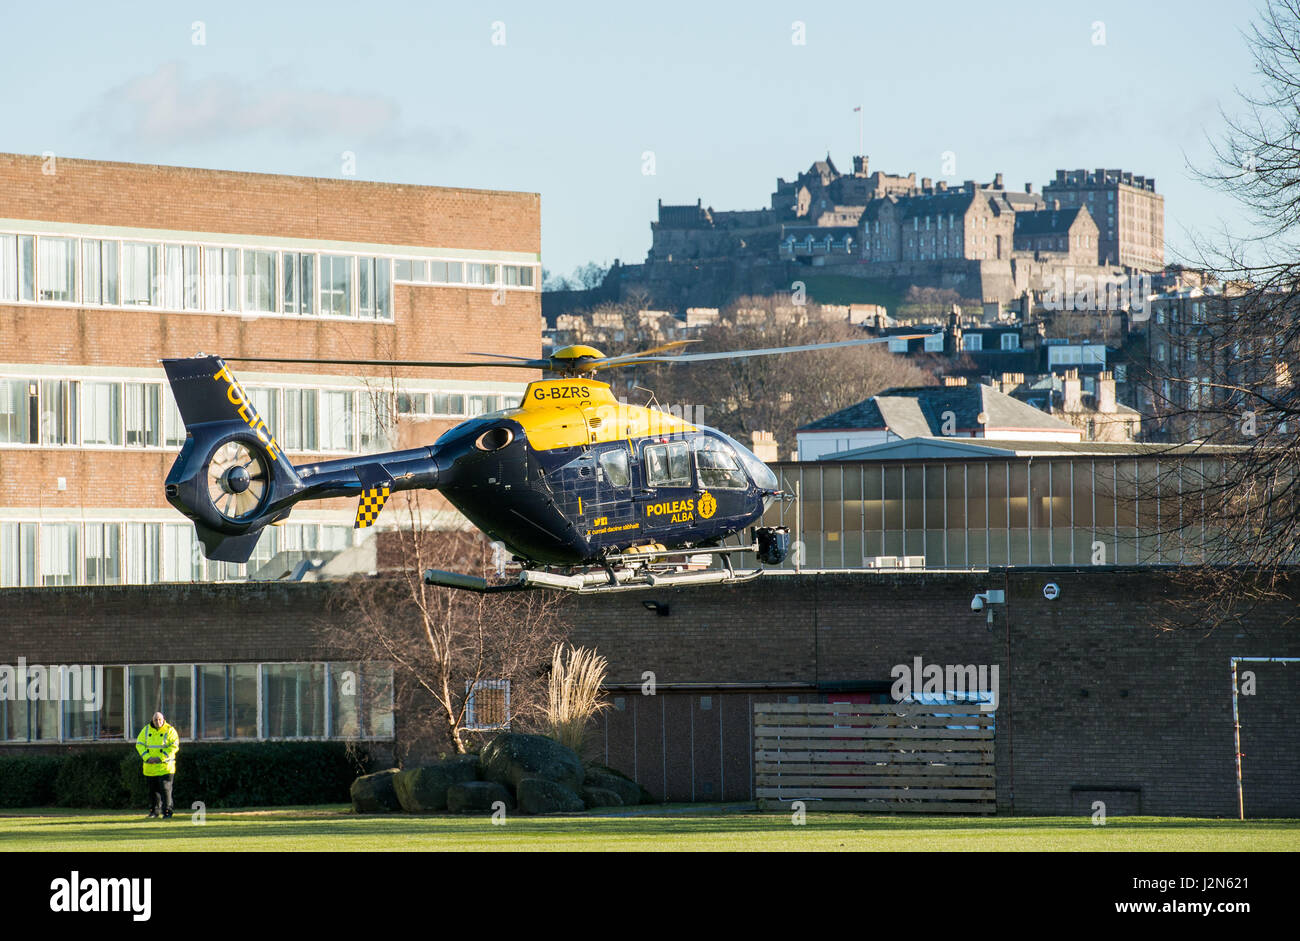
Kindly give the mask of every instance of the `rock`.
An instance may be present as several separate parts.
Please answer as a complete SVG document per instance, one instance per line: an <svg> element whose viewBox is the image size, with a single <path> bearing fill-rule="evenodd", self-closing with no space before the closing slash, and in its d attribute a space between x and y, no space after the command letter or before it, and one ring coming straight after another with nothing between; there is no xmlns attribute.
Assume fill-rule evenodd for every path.
<svg viewBox="0 0 1300 941"><path fill-rule="evenodd" d="M592 788L611 791L617 795L622 805L635 805L643 802L643 789L634 781L610 769L599 766L591 766L586 769L584 784Z"/></svg>
<svg viewBox="0 0 1300 941"><path fill-rule="evenodd" d="M495 809L493 805L499 801L504 803L507 809L514 809L514 802L508 790L502 785L495 782L483 781L471 781L449 785L447 791L446 800L447 810L452 813L491 812Z"/></svg>
<svg viewBox="0 0 1300 941"><path fill-rule="evenodd" d="M596 807L614 807L623 805L620 795L614 791L600 787L584 785L581 792L581 796L585 806L589 809Z"/></svg>
<svg viewBox="0 0 1300 941"><path fill-rule="evenodd" d="M571 789L548 779L529 775L520 778L516 791L516 795L520 812L526 814L573 813L584 811L585 806L581 797Z"/></svg>
<svg viewBox="0 0 1300 941"><path fill-rule="evenodd" d="M484 779L517 788L522 779L528 776L539 777L561 785L576 795L584 782L584 769L580 758L574 751L545 736L507 732L499 735L483 749L480 758Z"/></svg>
<svg viewBox="0 0 1300 941"><path fill-rule="evenodd" d="M399 812L402 808L394 786L394 779L399 773L398 768L394 768L358 777L352 784L350 790L354 813L376 813Z"/></svg>
<svg viewBox="0 0 1300 941"><path fill-rule="evenodd" d="M399 772L392 781L402 810L411 813L432 812L445 810L447 806L447 790L453 784L470 782L477 778L478 762L474 756L460 756L447 760Z"/></svg>

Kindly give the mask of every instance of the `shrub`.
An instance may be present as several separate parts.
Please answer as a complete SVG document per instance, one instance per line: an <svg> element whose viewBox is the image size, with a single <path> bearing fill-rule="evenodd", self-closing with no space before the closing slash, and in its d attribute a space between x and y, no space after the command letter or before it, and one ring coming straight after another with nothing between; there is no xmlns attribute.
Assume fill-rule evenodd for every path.
<svg viewBox="0 0 1300 941"><path fill-rule="evenodd" d="M246 743L181 743L173 794L176 808L188 809L194 801L202 801L208 808L349 802L351 781L370 770L369 755L341 742L254 742ZM63 755L0 756L0 807L59 806L113 809L148 806L148 784L133 746L126 746L125 752L101 747Z"/></svg>
<svg viewBox="0 0 1300 941"><path fill-rule="evenodd" d="M21 755L17 756L0 756L0 808L50 806L54 800L54 785L63 758L51 755Z"/></svg>
<svg viewBox="0 0 1300 941"><path fill-rule="evenodd" d="M115 751L97 750L68 754L61 760L54 782L54 797L57 805L67 807L122 808L130 806L131 794L120 773L121 761Z"/></svg>

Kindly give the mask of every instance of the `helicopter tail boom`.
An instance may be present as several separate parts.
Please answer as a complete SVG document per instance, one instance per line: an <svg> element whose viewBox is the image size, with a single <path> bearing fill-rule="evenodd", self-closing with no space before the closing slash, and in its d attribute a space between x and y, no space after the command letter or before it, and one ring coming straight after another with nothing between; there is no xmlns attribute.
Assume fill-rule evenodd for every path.
<svg viewBox="0 0 1300 941"><path fill-rule="evenodd" d="M431 449L426 447L369 456L344 458L294 466L242 387L218 357L164 360L164 366L187 432L186 441L166 480L165 491L168 501L195 523L197 534L209 559L243 563L251 556L263 528L286 518L294 504L305 500L352 496L359 499L355 525L360 529L373 524L391 493L400 490L437 487L441 472Z"/></svg>

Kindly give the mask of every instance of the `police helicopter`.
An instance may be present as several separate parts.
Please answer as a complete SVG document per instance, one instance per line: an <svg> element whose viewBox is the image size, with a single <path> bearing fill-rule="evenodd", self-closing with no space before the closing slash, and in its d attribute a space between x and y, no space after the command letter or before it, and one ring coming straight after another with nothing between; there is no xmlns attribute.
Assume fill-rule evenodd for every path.
<svg viewBox="0 0 1300 941"><path fill-rule="evenodd" d="M164 483L167 500L193 522L208 559L247 562L265 526L282 522L301 501L340 497L357 498L356 528L373 526L392 492L419 489L437 490L478 529L508 548L521 569L506 580L431 570L425 573L427 583L482 592L548 588L587 593L749 580L764 569L738 574L730 561L734 553L752 552L762 565L779 565L790 551L790 533L783 527L755 527L739 546L723 542L758 521L781 492L775 474L747 448L719 430L689 422L660 410L621 403L596 375L608 369L654 363L684 364L880 343L890 338L866 338L798 346L726 352L681 352L690 341L677 341L633 354L609 357L589 346L573 344L540 359L475 354L479 361L329 360L208 356L162 360L188 436ZM476 416L449 429L429 446L293 465L226 361L429 368L514 368L546 371L550 376L529 383L519 406ZM700 557L721 559L720 569L689 570Z"/></svg>

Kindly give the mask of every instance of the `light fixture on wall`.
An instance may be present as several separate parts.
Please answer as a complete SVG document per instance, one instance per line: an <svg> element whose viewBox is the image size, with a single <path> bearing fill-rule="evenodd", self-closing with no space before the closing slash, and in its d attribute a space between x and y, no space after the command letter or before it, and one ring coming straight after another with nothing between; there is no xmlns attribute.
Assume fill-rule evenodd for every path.
<svg viewBox="0 0 1300 941"><path fill-rule="evenodd" d="M653 611L659 616L664 617L669 616L670 610L667 603L650 600L643 600L642 603L647 610Z"/></svg>

